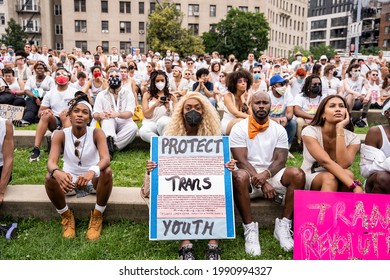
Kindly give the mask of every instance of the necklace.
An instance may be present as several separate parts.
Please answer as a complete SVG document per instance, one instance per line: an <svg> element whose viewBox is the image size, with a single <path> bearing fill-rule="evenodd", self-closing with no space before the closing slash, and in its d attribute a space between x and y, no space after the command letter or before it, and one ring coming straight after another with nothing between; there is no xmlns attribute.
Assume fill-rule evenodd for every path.
<svg viewBox="0 0 390 280"><path fill-rule="evenodd" d="M84 139L83 144L81 150L81 152L78 151L78 146L80 145L80 141L78 140L75 141L73 137L74 136L73 133L71 135L72 139L75 149L75 156L79 159L78 164L78 166L82 166L82 162L81 161L84 149L88 131L87 131L84 136L85 136Z"/></svg>

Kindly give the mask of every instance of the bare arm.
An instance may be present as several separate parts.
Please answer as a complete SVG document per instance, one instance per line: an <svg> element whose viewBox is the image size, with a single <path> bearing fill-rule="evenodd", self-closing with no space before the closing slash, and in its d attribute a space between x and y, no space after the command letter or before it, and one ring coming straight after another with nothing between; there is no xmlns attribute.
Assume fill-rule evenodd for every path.
<svg viewBox="0 0 390 280"><path fill-rule="evenodd" d="M299 105L295 105L294 108L294 115L298 117L300 117L306 119L313 119L314 117L314 115L309 114L303 111L301 107Z"/></svg>
<svg viewBox="0 0 390 280"><path fill-rule="evenodd" d="M238 110L234 104L233 99L234 98L233 94L229 93L224 96L224 104L225 106L231 114L232 114L237 118L247 118L249 115Z"/></svg>
<svg viewBox="0 0 390 280"><path fill-rule="evenodd" d="M6 123L6 132L3 144L3 158L4 158L2 174L1 173L0 188L0 205L2 204L4 193L9 181L13 167L14 155L13 156L14 148L13 127L11 121L7 120Z"/></svg>

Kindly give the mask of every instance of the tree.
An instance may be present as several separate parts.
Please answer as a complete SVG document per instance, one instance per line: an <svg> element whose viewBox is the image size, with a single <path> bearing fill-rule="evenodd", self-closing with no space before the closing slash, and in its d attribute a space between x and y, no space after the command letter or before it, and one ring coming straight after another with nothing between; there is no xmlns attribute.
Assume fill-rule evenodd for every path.
<svg viewBox="0 0 390 280"><path fill-rule="evenodd" d="M317 47L313 47L315 46L310 47L310 51L316 61L320 59L321 55L326 55L328 59L336 54L336 52L332 46L327 45L323 44L319 44Z"/></svg>
<svg viewBox="0 0 390 280"><path fill-rule="evenodd" d="M22 27L12 18L7 23L8 27L6 29L5 27L6 34L1 36L0 42L8 46L11 45L13 46L15 50L23 50L25 42L26 42L27 38L27 34L24 32Z"/></svg>
<svg viewBox="0 0 390 280"><path fill-rule="evenodd" d="M291 51L291 55L288 59L289 63L291 64L295 59L295 55L297 52L301 52L304 57L309 57L307 56L311 55L310 51L305 49L304 48L299 46L295 46Z"/></svg>
<svg viewBox="0 0 390 280"><path fill-rule="evenodd" d="M195 53L204 53L204 48L201 39L194 35L188 30L181 27L183 18L183 14L176 8L175 4L163 3L162 6L157 6L153 13L149 17L149 23L147 41L151 49L155 51L165 52L167 50L175 51L182 55L189 55Z"/></svg>
<svg viewBox="0 0 390 280"><path fill-rule="evenodd" d="M269 39L268 37L268 33L270 29L269 25L263 13L244 12L236 8L230 10L227 14L226 18L217 23L211 31L203 33L202 37L206 48L206 51L210 53L216 50L226 57L232 53L240 60L243 60L247 58L248 53L254 53L257 58L268 46Z"/></svg>
<svg viewBox="0 0 390 280"><path fill-rule="evenodd" d="M381 49L378 47L365 47L363 45L360 49L360 53L363 55L378 55L378 54Z"/></svg>

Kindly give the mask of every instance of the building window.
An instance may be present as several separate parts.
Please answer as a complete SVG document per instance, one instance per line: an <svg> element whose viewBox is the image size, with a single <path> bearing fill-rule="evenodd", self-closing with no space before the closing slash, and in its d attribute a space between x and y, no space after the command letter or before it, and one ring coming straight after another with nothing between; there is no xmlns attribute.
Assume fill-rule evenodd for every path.
<svg viewBox="0 0 390 280"><path fill-rule="evenodd" d="M188 16L199 16L199 5L197 4L189 4L188 9Z"/></svg>
<svg viewBox="0 0 390 280"><path fill-rule="evenodd" d="M255 7L255 13L260 13L260 8L259 7Z"/></svg>
<svg viewBox="0 0 390 280"><path fill-rule="evenodd" d="M55 34L58 35L62 35L63 33L63 28L62 24L55 24Z"/></svg>
<svg viewBox="0 0 390 280"><path fill-rule="evenodd" d="M87 21L85 20L75 20L75 32L87 32Z"/></svg>
<svg viewBox="0 0 390 280"><path fill-rule="evenodd" d="M386 21L390 21L390 13L387 13L385 17L386 19Z"/></svg>
<svg viewBox="0 0 390 280"><path fill-rule="evenodd" d="M103 33L105 33L109 32L109 22L107 21L102 21L101 24L101 28Z"/></svg>
<svg viewBox="0 0 390 280"><path fill-rule="evenodd" d="M192 31L192 34L197 36L198 34L199 36L199 24L189 24L188 27L189 30Z"/></svg>
<svg viewBox="0 0 390 280"><path fill-rule="evenodd" d="M56 49L57 50L63 50L63 43L55 43Z"/></svg>
<svg viewBox="0 0 390 280"><path fill-rule="evenodd" d="M57 16L62 15L62 6L60 5L54 5L54 15Z"/></svg>
<svg viewBox="0 0 390 280"><path fill-rule="evenodd" d="M108 13L108 1L101 1L101 12L104 13Z"/></svg>
<svg viewBox="0 0 390 280"><path fill-rule="evenodd" d="M177 11L181 11L181 4L180 3L176 3L175 6Z"/></svg>
<svg viewBox="0 0 390 280"><path fill-rule="evenodd" d="M144 33L145 35L145 22L139 22L139 34L143 35Z"/></svg>
<svg viewBox="0 0 390 280"><path fill-rule="evenodd" d="M120 33L131 33L131 22L129 22L121 21L120 24Z"/></svg>
<svg viewBox="0 0 390 280"><path fill-rule="evenodd" d="M139 42L139 45L140 53L145 53L145 42Z"/></svg>
<svg viewBox="0 0 390 280"><path fill-rule="evenodd" d="M385 35L386 34L390 34L390 26L386 26L384 30Z"/></svg>
<svg viewBox="0 0 390 280"><path fill-rule="evenodd" d="M131 13L131 2L127 1L120 1L119 4L120 9L120 13Z"/></svg>
<svg viewBox="0 0 390 280"><path fill-rule="evenodd" d="M86 12L86 0L74 0L74 11L77 12Z"/></svg>
<svg viewBox="0 0 390 280"><path fill-rule="evenodd" d="M102 41L102 46L103 52L106 52L106 54L109 50L109 42L107 41Z"/></svg>
<svg viewBox="0 0 390 280"><path fill-rule="evenodd" d="M314 31L316 32L311 32L311 36L310 39L313 40L321 40L326 38L326 31Z"/></svg>
<svg viewBox="0 0 390 280"><path fill-rule="evenodd" d="M139 14L144 14L144 2L139 2Z"/></svg>
<svg viewBox="0 0 390 280"><path fill-rule="evenodd" d="M150 5L150 14L154 12L155 8L155 2L151 2Z"/></svg>
<svg viewBox="0 0 390 280"><path fill-rule="evenodd" d="M75 41L75 47L80 48L81 48L82 51L86 51L88 49L87 46L87 41Z"/></svg>
<svg viewBox="0 0 390 280"><path fill-rule="evenodd" d="M0 25L5 25L6 23L5 16L6 15L2 13L1 15L0 13Z"/></svg>
<svg viewBox="0 0 390 280"><path fill-rule="evenodd" d="M217 25L213 24L210 24L209 27L209 31L211 32L215 32L215 26Z"/></svg>
<svg viewBox="0 0 390 280"><path fill-rule="evenodd" d="M315 21L312 21L311 24L311 29L315 29L326 28L327 22L327 20L319 20Z"/></svg>
<svg viewBox="0 0 390 280"><path fill-rule="evenodd" d="M127 41L120 41L120 52L124 52L128 54L131 53L131 42Z"/></svg>
<svg viewBox="0 0 390 280"><path fill-rule="evenodd" d="M210 5L210 17L216 17L216 5Z"/></svg>
<svg viewBox="0 0 390 280"><path fill-rule="evenodd" d="M246 6L239 6L239 8L241 11L248 12L248 7Z"/></svg>
<svg viewBox="0 0 390 280"><path fill-rule="evenodd" d="M232 8L232 6L227 6L227 12L229 12Z"/></svg>
<svg viewBox="0 0 390 280"><path fill-rule="evenodd" d="M0 5L4 4L4 0L0 0Z"/></svg>

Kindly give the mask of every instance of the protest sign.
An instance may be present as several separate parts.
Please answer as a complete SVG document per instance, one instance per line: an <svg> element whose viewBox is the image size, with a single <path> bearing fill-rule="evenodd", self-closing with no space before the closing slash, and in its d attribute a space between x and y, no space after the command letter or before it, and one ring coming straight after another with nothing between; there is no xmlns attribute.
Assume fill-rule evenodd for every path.
<svg viewBox="0 0 390 280"><path fill-rule="evenodd" d="M390 259L390 195L368 194L361 194L334 192L300 191L294 191L294 259L329 260L346 260L351 259L384 260Z"/></svg>
<svg viewBox="0 0 390 280"><path fill-rule="evenodd" d="M24 110L24 107L20 106L16 106L5 104L0 104L0 117L10 120L18 120L22 119Z"/></svg>
<svg viewBox="0 0 390 280"><path fill-rule="evenodd" d="M209 137L190 137L184 136L182 137L153 137L151 143L151 160L158 164L151 174L150 216L149 223L149 239L154 240L212 239L235 238L234 207L233 200L231 172L224 166L230 159L229 141L227 136Z"/></svg>

